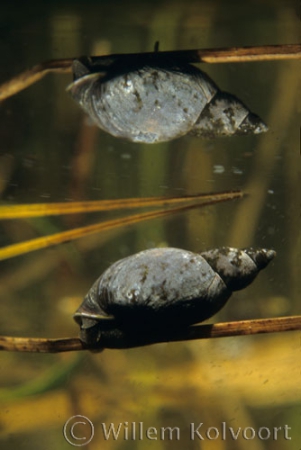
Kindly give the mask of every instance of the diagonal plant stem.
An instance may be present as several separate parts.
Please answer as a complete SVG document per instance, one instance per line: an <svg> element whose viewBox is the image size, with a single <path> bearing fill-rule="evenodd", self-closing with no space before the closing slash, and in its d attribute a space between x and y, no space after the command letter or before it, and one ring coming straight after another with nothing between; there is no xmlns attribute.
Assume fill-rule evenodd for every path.
<svg viewBox="0 0 301 450"><path fill-rule="evenodd" d="M48 338L25 338L5 336L0 336L0 350L7 351L44 353L54 353L84 350L101 351L106 348L117 349L132 348L166 342L173 342L228 337L262 334L291 331L301 331L301 316L288 316L275 318L259 319L200 325L189 327L185 329L168 331L164 334L130 338L123 336L123 340L120 340L121 335L117 336L115 344L111 339L107 344L104 339L97 347L84 344L80 339L76 338L46 339Z"/></svg>
<svg viewBox="0 0 301 450"><path fill-rule="evenodd" d="M38 81L42 78L49 73L70 73L73 71L71 69L73 58L69 59L65 59L46 61L39 64L30 69L27 70L14 77L0 86L0 101L4 100L16 94L30 86Z"/></svg>
<svg viewBox="0 0 301 450"><path fill-rule="evenodd" d="M228 63L262 61L290 59L301 59L301 44L289 44L287 45L275 45L225 48L213 49L202 49L175 51L171 51L131 54L118 54L110 55L111 59L117 58L126 60L138 58L142 55L154 55L162 57L162 59L172 57L178 60L193 63ZM67 59L62 59L46 61L39 64L30 69L23 72L0 86L0 102L14 95L38 81L49 73L71 73L72 62L76 58L69 58ZM108 58L108 56L101 57L91 57L92 62L98 63L104 58Z"/></svg>
<svg viewBox="0 0 301 450"><path fill-rule="evenodd" d="M9 219L14 219L38 217L44 216L84 213L130 209L158 206L171 206L177 204L187 203L190 201L209 201L216 202L242 197L241 191L226 191L222 192L190 195L179 197L156 197L134 198L107 200L86 201L76 202L47 203L14 205L6 205L0 206L0 220Z"/></svg>
<svg viewBox="0 0 301 450"><path fill-rule="evenodd" d="M213 199L197 202L193 204L184 206L180 206L173 208L156 210L151 212L141 213L126 216L121 218L108 220L103 222L73 229L43 237L36 238L31 240L7 246L0 249L0 260L2 260L10 258L33 251L38 250L73 240L96 233L111 230L141 222L147 220L163 217L196 208L212 205L217 203L242 197L243 195L239 190L219 197L215 195Z"/></svg>

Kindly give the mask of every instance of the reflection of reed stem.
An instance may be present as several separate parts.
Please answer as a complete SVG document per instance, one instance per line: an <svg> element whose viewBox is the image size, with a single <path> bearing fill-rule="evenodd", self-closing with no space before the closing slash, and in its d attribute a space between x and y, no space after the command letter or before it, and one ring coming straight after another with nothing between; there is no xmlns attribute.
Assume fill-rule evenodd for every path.
<svg viewBox="0 0 301 450"><path fill-rule="evenodd" d="M246 62L290 59L301 59L301 45L297 44L291 45L274 45L251 47L237 47L217 49L203 49L176 51L159 52L162 58L171 56L185 62L198 63L203 62L212 63ZM13 78L0 86L0 101L18 93L41 79L47 74L52 72L63 73L71 72L73 58L47 61L43 62L24 72ZM121 54L109 55L113 58L137 58L141 53L136 54ZM92 57L96 61L102 57Z"/></svg>

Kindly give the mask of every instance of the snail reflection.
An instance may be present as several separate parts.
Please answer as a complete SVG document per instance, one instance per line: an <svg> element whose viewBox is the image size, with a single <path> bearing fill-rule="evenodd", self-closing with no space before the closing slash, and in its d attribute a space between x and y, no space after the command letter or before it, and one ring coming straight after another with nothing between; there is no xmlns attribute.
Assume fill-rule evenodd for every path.
<svg viewBox="0 0 301 450"><path fill-rule="evenodd" d="M189 134L201 137L210 138L225 136L256 134L267 131L267 127L258 115L253 113L234 95L220 91L216 84L203 72L196 67L175 57L160 56L160 51L148 54L135 55L135 58L110 56L95 58L84 57L73 61L72 67L74 80L67 89L73 98L101 129L114 136L134 142L150 144L167 141Z"/></svg>
<svg viewBox="0 0 301 450"><path fill-rule="evenodd" d="M169 330L182 328L204 321L219 311L226 303L233 292L244 288L250 284L262 269L266 267L276 254L274 250L260 249L256 250L251 248L241 250L229 247L210 250L199 254L175 248L157 248L146 250L117 261L98 278L89 291L74 316L81 329L80 336L82 341L92 345L105 342L107 346L121 344L129 339L132 343L139 342L143 336L148 336L161 331L168 335Z"/></svg>

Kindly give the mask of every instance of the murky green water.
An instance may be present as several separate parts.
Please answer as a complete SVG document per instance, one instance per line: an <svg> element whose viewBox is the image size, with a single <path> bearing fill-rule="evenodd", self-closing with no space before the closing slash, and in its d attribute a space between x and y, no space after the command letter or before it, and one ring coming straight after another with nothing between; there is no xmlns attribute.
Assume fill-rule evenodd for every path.
<svg viewBox="0 0 301 450"><path fill-rule="evenodd" d="M300 314L300 167L299 140L300 118L300 61L272 61L254 63L201 65L220 87L238 96L270 126L267 134L210 141L187 137L172 142L150 146L131 143L116 139L91 126L82 112L64 90L71 80L71 75L51 75L0 105L0 182L1 202L15 204L159 196L171 196L239 189L250 194L246 199L143 223L27 254L0 262L0 335L16 336L57 337L78 336L78 328L71 317L92 283L106 267L119 258L153 246L166 245L197 251L222 245L268 247L277 250L277 258L248 289L234 295L224 309L212 321L238 320ZM63 434L64 423L72 416L83 415L93 423L95 434L86 449L181 449L294 449L300 447L300 332L264 336L227 338L218 340L165 344L124 351L107 350L98 355L85 353L56 355L0 353L0 440L6 449L71 449ZM300 17L293 2L218 2L179 1L149 2L85 2L29 3L1 6L0 29L0 83L44 60L94 54L151 51L158 39L161 50L296 43L299 38ZM99 213L0 222L1 246L119 216L114 213ZM75 443L86 443L92 428L89 424L74 427ZM120 429L118 437L105 437L111 424ZM162 426L175 428L171 436L162 434Z"/></svg>

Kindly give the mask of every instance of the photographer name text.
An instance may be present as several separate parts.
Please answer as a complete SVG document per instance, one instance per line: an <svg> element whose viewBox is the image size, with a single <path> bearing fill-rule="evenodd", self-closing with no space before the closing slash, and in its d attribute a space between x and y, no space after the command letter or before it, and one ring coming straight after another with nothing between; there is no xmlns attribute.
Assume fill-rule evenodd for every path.
<svg viewBox="0 0 301 450"><path fill-rule="evenodd" d="M214 440L231 440L236 441L241 439L248 440L287 440L291 440L291 427L287 425L271 427L263 426L256 428L253 426L241 427L229 426L226 421L214 426L207 426L202 422L191 422L185 430L185 437L182 438L187 440L187 432L189 436L188 439L195 441ZM180 440L182 431L180 427L176 426L165 426L159 427L147 426L142 422L122 422L118 423L102 423L98 424L98 434L106 441L113 440L138 441L147 440L154 441L158 440L162 441L167 440ZM88 444L94 437L94 425L90 419L84 416L79 415L71 417L67 420L64 426L63 433L66 440L73 446L83 446Z"/></svg>
<svg viewBox="0 0 301 450"><path fill-rule="evenodd" d="M292 429L287 425L276 427L261 427L256 430L254 427L234 427L228 426L226 422L221 422L219 427L213 426L205 428L204 423L190 423L189 430L190 440L214 440L218 439L225 440L229 439L236 440L240 438L247 440L256 439L265 440L270 439L277 440L281 437L287 440L292 440L288 431ZM126 422L117 424L111 423L107 425L105 423L101 423L104 440L114 439L115 440L119 439L126 440L180 440L181 434L181 430L178 426L172 427L145 427L143 422Z"/></svg>

